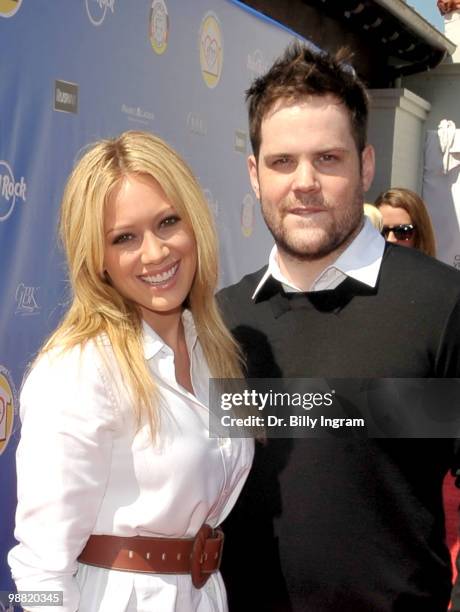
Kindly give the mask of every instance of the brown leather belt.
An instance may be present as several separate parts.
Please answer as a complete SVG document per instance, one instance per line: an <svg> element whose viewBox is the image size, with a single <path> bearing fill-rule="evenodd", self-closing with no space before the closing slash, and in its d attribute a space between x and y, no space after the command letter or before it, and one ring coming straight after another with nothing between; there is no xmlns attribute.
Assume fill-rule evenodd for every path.
<svg viewBox="0 0 460 612"><path fill-rule="evenodd" d="M77 560L82 563L115 570L148 573L173 574L191 574L193 585L197 588L201 588L212 574L219 569L222 555L224 535L220 528L213 529L205 523L194 538L152 538L139 536L131 537L123 537L104 535L91 535L85 547Z"/></svg>

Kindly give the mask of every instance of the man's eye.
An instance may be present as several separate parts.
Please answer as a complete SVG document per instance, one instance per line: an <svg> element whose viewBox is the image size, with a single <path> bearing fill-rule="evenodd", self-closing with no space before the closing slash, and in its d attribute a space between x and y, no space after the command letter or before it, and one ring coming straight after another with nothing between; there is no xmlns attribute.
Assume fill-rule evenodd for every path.
<svg viewBox="0 0 460 612"><path fill-rule="evenodd" d="M284 156L283 157L277 158L273 161L273 165L276 166L284 166L290 163L291 161L292 160L288 157Z"/></svg>
<svg viewBox="0 0 460 612"><path fill-rule="evenodd" d="M269 164L275 171L279 171L284 172L289 170L294 167L294 162L293 158L286 156L282 156L273 159Z"/></svg>
<svg viewBox="0 0 460 612"><path fill-rule="evenodd" d="M133 239L133 234L129 233L124 233L117 236L113 239L113 244L122 244L127 242Z"/></svg>
<svg viewBox="0 0 460 612"><path fill-rule="evenodd" d="M338 160L336 159L338 158L334 155L330 154L323 154L325 155L321 155L319 159L324 162L330 162Z"/></svg>

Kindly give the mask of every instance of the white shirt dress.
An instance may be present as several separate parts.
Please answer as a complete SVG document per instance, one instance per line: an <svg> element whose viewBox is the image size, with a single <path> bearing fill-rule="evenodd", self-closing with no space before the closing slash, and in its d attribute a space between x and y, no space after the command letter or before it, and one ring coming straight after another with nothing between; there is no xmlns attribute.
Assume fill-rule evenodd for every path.
<svg viewBox="0 0 460 612"><path fill-rule="evenodd" d="M191 360L191 375L195 396L176 383L173 351L144 323L144 354L159 386L161 406L158 442L151 444L147 425L137 431L130 400L108 343L103 341L104 359L94 341L68 352L43 356L27 377L21 395L22 434L17 453L18 499L15 536L19 544L9 552L9 562L18 591L50 590L64 591L64 607L40 607L41 612L223 612L227 610L225 590L220 573L213 573L202 589L193 588L190 574L180 575L144 574L103 569L78 563L77 558L91 534L185 538L194 537L204 522L216 528L230 512L246 479L253 457L253 441L248 439L210 438L209 433L208 390L209 371L197 338L191 314L187 310L183 316L187 344Z"/></svg>

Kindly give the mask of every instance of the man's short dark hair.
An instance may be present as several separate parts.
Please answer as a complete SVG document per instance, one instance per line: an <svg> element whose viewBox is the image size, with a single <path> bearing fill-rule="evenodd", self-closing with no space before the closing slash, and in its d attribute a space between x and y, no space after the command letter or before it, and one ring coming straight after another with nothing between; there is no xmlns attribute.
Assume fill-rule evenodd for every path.
<svg viewBox="0 0 460 612"><path fill-rule="evenodd" d="M265 74L255 79L246 93L246 100L248 104L250 137L254 156L258 158L261 142L261 128L262 120L277 101L282 99L292 103L311 95L322 96L329 94L334 96L344 104L350 113L351 129L359 154L366 145L367 133L368 99L365 87L349 63L352 54L346 49L340 49L334 57L325 52L312 49L296 41L288 47Z"/></svg>

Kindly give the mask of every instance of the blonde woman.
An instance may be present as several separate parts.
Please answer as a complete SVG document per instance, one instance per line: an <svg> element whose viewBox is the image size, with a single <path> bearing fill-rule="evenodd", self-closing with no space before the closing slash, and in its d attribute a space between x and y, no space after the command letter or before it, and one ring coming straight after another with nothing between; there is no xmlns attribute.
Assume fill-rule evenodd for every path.
<svg viewBox="0 0 460 612"><path fill-rule="evenodd" d="M18 591L62 590L65 612L158 610L162 612L223 611L227 609L225 590L218 570L223 538L218 526L233 506L249 471L253 453L252 440L218 439L209 437L208 377L241 377L239 353L219 314L214 299L217 276L217 245L210 214L197 182L182 159L162 140L144 132L127 132L113 140L102 140L85 153L68 180L63 198L60 231L67 258L73 299L65 318L41 350L25 382L21 395L22 433L17 455L18 503L15 534L19 543L8 556Z"/></svg>
<svg viewBox="0 0 460 612"><path fill-rule="evenodd" d="M364 203L363 207L364 213L370 220L373 226L380 232L382 231L383 227L383 218L378 208L372 204Z"/></svg>

